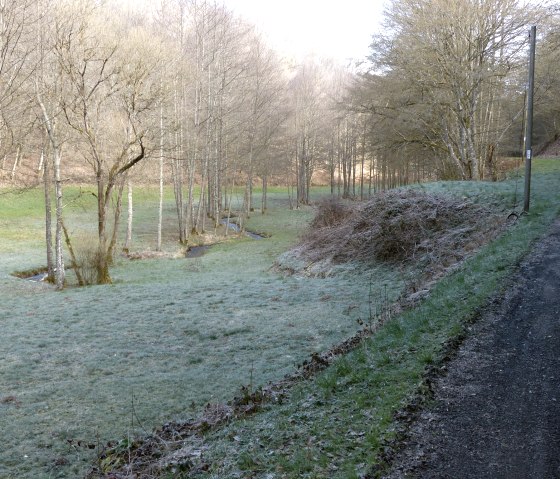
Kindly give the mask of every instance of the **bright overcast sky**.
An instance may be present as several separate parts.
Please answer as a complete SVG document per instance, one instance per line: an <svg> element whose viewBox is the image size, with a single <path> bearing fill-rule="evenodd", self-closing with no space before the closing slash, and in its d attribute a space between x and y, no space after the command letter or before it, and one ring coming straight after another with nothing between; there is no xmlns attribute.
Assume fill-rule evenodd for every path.
<svg viewBox="0 0 560 479"><path fill-rule="evenodd" d="M321 57L330 57L346 63L347 59L362 60L368 55L373 34L379 30L385 0L223 0L224 4L234 12L245 18L258 26L262 32L268 35L271 46L283 53L300 58L306 54L313 53Z"/></svg>
<svg viewBox="0 0 560 479"><path fill-rule="evenodd" d="M379 30L384 8L391 0L217 0L218 4L222 3L236 14L259 27L260 31L267 35L271 46L281 54L299 59L309 54L330 58L346 63L350 60L360 61L367 57L373 36ZM141 5L153 7L160 0L115 0L121 3L136 7Z"/></svg>

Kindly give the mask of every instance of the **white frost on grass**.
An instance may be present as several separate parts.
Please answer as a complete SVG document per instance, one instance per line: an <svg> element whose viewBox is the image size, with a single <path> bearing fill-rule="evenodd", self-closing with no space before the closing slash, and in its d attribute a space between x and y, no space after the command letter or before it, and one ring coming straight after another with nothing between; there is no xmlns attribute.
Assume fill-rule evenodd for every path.
<svg viewBox="0 0 560 479"><path fill-rule="evenodd" d="M358 327L357 318L367 316L367 282L361 274L321 278L287 277L270 268L277 256L295 242L299 232L309 219L312 212L280 209L264 217L254 217L254 230L271 232L272 238L257 241L248 239L217 245L201 258L195 271L190 268L190 259L118 260L112 272L114 285L73 288L57 293L46 287L14 278L0 280L0 358L0 398L13 395L19 403L0 404L0 425L4 438L0 454L0 477L47 477L50 473L79 478L93 452L76 444L96 444L126 437L129 432L142 432L174 419L184 419L200 410L206 402L229 400L244 384L258 385L282 377L312 352L320 351L353 334ZM12 258L5 258L0 249L0 274L38 264L19 264ZM39 256L35 251L36 240L19 244L24 262ZM32 226L37 235L43 234L39 225Z"/></svg>

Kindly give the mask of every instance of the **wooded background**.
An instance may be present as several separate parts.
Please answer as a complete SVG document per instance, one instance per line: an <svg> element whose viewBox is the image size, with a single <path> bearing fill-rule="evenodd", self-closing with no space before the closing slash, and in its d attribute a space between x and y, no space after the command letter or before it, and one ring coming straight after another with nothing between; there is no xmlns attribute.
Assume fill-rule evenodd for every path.
<svg viewBox="0 0 560 479"><path fill-rule="evenodd" d="M60 0L0 0L0 171L2 184L25 186L44 184L49 262L61 288L63 283L63 186L66 181L93 186L97 198L98 282L110 282L109 267L115 248L124 192L127 187L130 207L134 184L173 185L180 243L214 225L230 210L233 192L243 189L243 214L267 209L267 186L272 183L290 186L292 207L309 203L312 182L329 184L333 195L362 199L379 190L430 179L500 179L502 165L522 151L529 25L538 25L534 141L537 150L557 139L559 114L559 24L557 3L508 0L393 0L386 9L384 34L372 38L371 56L359 65L341 66L329 59L310 57L300 63L278 56L258 30L219 3L206 0L160 0L151 13L138 13L114 1ZM55 239L50 238L50 215L56 216ZM258 186L261 193L258 205L252 190ZM161 248L161 225L157 245ZM51 197L56 209L51 214Z"/></svg>

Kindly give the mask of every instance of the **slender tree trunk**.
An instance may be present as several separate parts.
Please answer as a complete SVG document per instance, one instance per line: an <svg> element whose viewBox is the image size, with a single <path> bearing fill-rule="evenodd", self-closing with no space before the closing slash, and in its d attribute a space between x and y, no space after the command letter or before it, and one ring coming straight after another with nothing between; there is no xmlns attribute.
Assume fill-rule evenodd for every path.
<svg viewBox="0 0 560 479"><path fill-rule="evenodd" d="M177 128L175 132L175 159L172 163L174 174L174 189L175 193L179 228L179 243L184 245L187 241L187 231L186 210L184 202L183 185L183 178L184 168L183 164L185 149L183 133L182 102L182 86L179 90L179 84L175 81L174 94L174 113L177 124Z"/></svg>
<svg viewBox="0 0 560 479"><path fill-rule="evenodd" d="M45 231L46 245L47 267L47 280L50 282L54 282L55 276L55 267L52 232L52 215L51 192L51 184L50 163L47 156L43 162L43 181L45 205ZM44 150L43 149L42 154L43 156Z"/></svg>
<svg viewBox="0 0 560 479"><path fill-rule="evenodd" d="M340 143L340 134L338 135L337 152L337 169L338 173L337 186L337 195L339 199L341 196L342 179L343 177L342 154L341 156L342 149Z"/></svg>
<svg viewBox="0 0 560 479"><path fill-rule="evenodd" d="M56 216L55 245L55 266L54 279L57 290L63 290L65 281L65 274L63 252L63 242L62 238L63 232L63 206L62 202L63 196L61 176L60 170L61 164L61 155L54 123L48 113L37 86L37 93L36 97L42 112L44 123L49 139L53 156L53 168L55 188Z"/></svg>
<svg viewBox="0 0 560 479"><path fill-rule="evenodd" d="M112 194L113 186L110 182L105 186L102 174L102 165L98 162L96 176L98 195L98 244L97 269L97 284L111 284L111 278L109 270L110 262L108 255L108 246L107 227L108 209Z"/></svg>
<svg viewBox="0 0 560 479"><path fill-rule="evenodd" d="M352 197L355 198L356 196L356 180L357 158L357 153L356 149L355 140L356 139L352 138L351 147L351 163L352 185Z"/></svg>
<svg viewBox="0 0 560 479"><path fill-rule="evenodd" d="M235 186L235 179L233 174L232 177L232 182L230 199L227 208L227 218L225 228L225 236L229 235L229 229L231 215L231 211L232 203L231 198L233 197Z"/></svg>
<svg viewBox="0 0 560 479"><path fill-rule="evenodd" d="M343 198L348 198L349 196L349 183L347 167L348 162L347 161L347 153L348 155L346 143L345 141L344 149L344 153L342 159L342 165L343 187L343 195L342 193Z"/></svg>
<svg viewBox="0 0 560 479"><path fill-rule="evenodd" d="M202 167L202 176L200 190L199 199L196 213L195 228L196 232L204 232L204 214L206 198L206 184L207 178L206 174L208 169L208 164L206 160Z"/></svg>
<svg viewBox="0 0 560 479"><path fill-rule="evenodd" d="M61 165L61 156L58 148L53 148L54 158L55 195L56 199L56 222L55 241L56 261L55 282L57 290L61 290L64 288L65 280L65 270L63 254L63 242L62 238L63 232L63 206L62 202L63 198L63 194L60 167Z"/></svg>
<svg viewBox="0 0 560 479"><path fill-rule="evenodd" d="M182 170L180 162L174 158L172 161L172 170L176 210L178 221L179 242L182 244L186 241L185 232L184 204L182 186ZM178 150L176 154L181 154Z"/></svg>
<svg viewBox="0 0 560 479"><path fill-rule="evenodd" d="M17 167L19 166L20 160L21 151L21 147L22 146L18 145L16 152L15 158L11 173L11 180L13 181L15 178Z"/></svg>
<svg viewBox="0 0 560 479"><path fill-rule="evenodd" d="M303 136L302 140L301 157L299 164L298 195L298 202L306 205L309 204L310 169L310 157L311 153L310 149L311 147L309 139Z"/></svg>
<svg viewBox="0 0 560 479"><path fill-rule="evenodd" d="M267 205L267 195L268 179L266 175L263 175L262 182L262 195L261 214L265 214L268 208Z"/></svg>
<svg viewBox="0 0 560 479"><path fill-rule="evenodd" d="M296 140L295 157L295 170L296 186L295 184L296 189L296 193L295 197L296 201L296 209L299 209L300 199L300 187L299 182L300 184L300 178L299 171L300 167L299 162L300 162L299 155L299 146L297 141Z"/></svg>
<svg viewBox="0 0 560 479"><path fill-rule="evenodd" d="M163 209L164 177L163 179L164 167L163 151L164 141L163 118L163 104L160 104L160 151L159 174L159 201L158 218L157 237L157 241L156 250L161 252L162 242L162 233Z"/></svg>
<svg viewBox="0 0 560 479"><path fill-rule="evenodd" d="M316 138L313 138L313 142L308 149L306 157L305 168L305 175L306 185L305 192L306 204L309 205L310 203L310 199L311 185L313 170L313 159L315 154Z"/></svg>
<svg viewBox="0 0 560 479"><path fill-rule="evenodd" d="M335 188L335 172L334 149L334 141L335 140L331 139L329 151L329 158L328 162L329 166L329 170L330 190L331 196L334 196Z"/></svg>
<svg viewBox="0 0 560 479"><path fill-rule="evenodd" d="M211 216L213 219L215 229L219 224L221 213L221 186L220 167L221 161L220 157L219 136L219 129L217 129L215 133L214 156L212 164L212 187L209 199L211 206Z"/></svg>
<svg viewBox="0 0 560 479"><path fill-rule="evenodd" d="M364 125L364 130L362 135L361 148L361 162L360 185L360 198L363 202L364 198L364 179L365 167L366 145L366 138L365 123Z"/></svg>
<svg viewBox="0 0 560 479"><path fill-rule="evenodd" d="M114 215L113 220L113 226L111 234L111 239L109 245L107 249L107 263L112 266L114 253L117 241L118 235L119 224L122 211L122 199L124 190L124 186L128 179L125 176L120 183L117 189L117 195Z"/></svg>
<svg viewBox="0 0 560 479"><path fill-rule="evenodd" d="M40 175L44 173L43 167L44 161L44 148L42 148L38 166L37 167L37 171Z"/></svg>
<svg viewBox="0 0 560 479"><path fill-rule="evenodd" d="M128 208L127 225L126 238L124 247L124 251L128 253L132 245L132 239L133 217L134 212L133 207L133 189L132 182L129 177L127 184L127 200L128 198L127 204Z"/></svg>
<svg viewBox="0 0 560 479"><path fill-rule="evenodd" d="M244 202L244 208L246 217L249 218L253 210L252 191L252 186L253 180L252 167L249 168L245 185Z"/></svg>
<svg viewBox="0 0 560 479"><path fill-rule="evenodd" d="M62 228L67 246L70 255L72 268L74 269L79 286L85 286L85 282L81 273L71 241L68 231L63 222L62 223Z"/></svg>
<svg viewBox="0 0 560 479"><path fill-rule="evenodd" d="M188 228L189 234L193 233L195 228L194 213L194 207L195 169L196 163L193 158L189 158L188 163L188 193L187 204L186 227Z"/></svg>
<svg viewBox="0 0 560 479"><path fill-rule="evenodd" d="M375 160L374 158L370 158L369 167L369 172L368 193L368 197L371 197L373 191L374 172Z"/></svg>

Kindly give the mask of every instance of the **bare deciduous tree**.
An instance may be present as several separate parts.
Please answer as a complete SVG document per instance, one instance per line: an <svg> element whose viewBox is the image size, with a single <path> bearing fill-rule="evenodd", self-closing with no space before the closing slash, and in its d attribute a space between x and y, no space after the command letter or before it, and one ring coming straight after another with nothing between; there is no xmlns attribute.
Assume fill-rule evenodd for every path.
<svg viewBox="0 0 560 479"><path fill-rule="evenodd" d="M109 271L116 243L118 227L121 212L123 187L129 170L146 156L148 136L144 123L145 117L156 103L158 98L157 82L151 80L157 66L157 51L147 51L147 33L140 28L129 30L125 40L118 41L108 34L100 35L102 23L105 29L111 22L102 9L91 8L83 3L80 11L58 30L56 53L64 80L67 84L67 92L60 105L67 123L73 131L84 158L91 167L96 179L97 216L98 229L97 282L101 284L111 282ZM114 203L113 213L111 218L111 208Z"/></svg>
<svg viewBox="0 0 560 479"><path fill-rule="evenodd" d="M501 104L504 99L504 78L524 62L524 56L520 54L525 43L528 23L540 10L517 0L485 0L481 1L445 0L396 0L387 12L390 35L374 47L372 57L385 78L400 84L400 90L392 97L382 93L376 108L378 114L391 118L401 118L402 122L395 125L403 144L418 144L449 159L460 177L467 179L484 177L485 163L492 160L503 126Z"/></svg>

